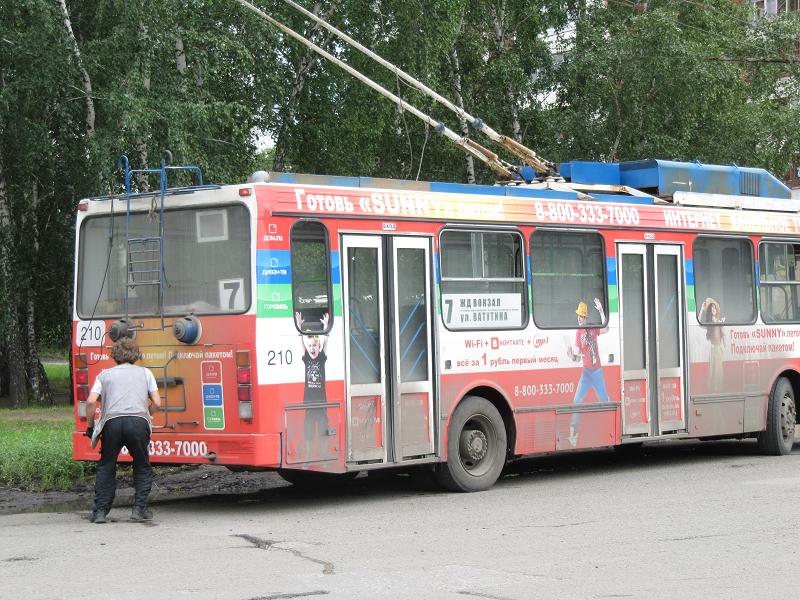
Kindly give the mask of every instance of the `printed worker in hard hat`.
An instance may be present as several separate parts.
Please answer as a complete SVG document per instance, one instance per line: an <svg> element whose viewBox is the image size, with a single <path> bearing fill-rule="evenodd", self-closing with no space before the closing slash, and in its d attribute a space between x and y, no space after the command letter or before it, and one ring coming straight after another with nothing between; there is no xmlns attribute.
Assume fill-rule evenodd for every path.
<svg viewBox="0 0 800 600"><path fill-rule="evenodd" d="M580 328L576 331L575 346L568 346L568 356L574 361L583 361L583 371L574 398L574 404L582 404L590 389L594 389L599 402L609 402L600 360L598 344L598 336L606 332L608 328L586 328L589 317L589 310L586 302L580 301L576 309L577 321ZM573 447L577 445L579 413L575 412L572 417L570 431L569 442ZM599 298L594 298L594 306L600 317L600 323L605 323L605 315L603 305Z"/></svg>

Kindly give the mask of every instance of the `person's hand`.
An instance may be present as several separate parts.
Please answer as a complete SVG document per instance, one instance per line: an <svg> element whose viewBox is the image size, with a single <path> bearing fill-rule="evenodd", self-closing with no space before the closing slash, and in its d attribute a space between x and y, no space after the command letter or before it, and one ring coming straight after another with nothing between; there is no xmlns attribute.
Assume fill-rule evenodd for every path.
<svg viewBox="0 0 800 600"><path fill-rule="evenodd" d="M601 301L599 298L595 298L594 301L594 305L597 311L601 313L603 312L603 306Z"/></svg>
<svg viewBox="0 0 800 600"><path fill-rule="evenodd" d="M88 425L85 432L84 431L84 436L85 436L91 439L93 436L94 429L94 425L93 423L89 425Z"/></svg>

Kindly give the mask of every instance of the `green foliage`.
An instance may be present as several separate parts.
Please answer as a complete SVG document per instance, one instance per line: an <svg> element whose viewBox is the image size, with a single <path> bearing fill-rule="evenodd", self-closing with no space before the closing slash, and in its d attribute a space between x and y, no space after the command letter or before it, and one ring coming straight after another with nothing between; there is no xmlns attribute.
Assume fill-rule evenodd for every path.
<svg viewBox="0 0 800 600"><path fill-rule="evenodd" d="M594 12L578 23L575 45L562 66L553 72L557 104L550 112L554 142L546 148L559 159L634 160L650 157L767 167L782 176L798 153L797 65L790 63L767 63L762 60L791 56L800 32L796 18L753 20L749 11L726 1L702 2L650 2L642 15L620 6Z"/></svg>
<svg viewBox="0 0 800 600"><path fill-rule="evenodd" d="M71 407L60 407L56 409L28 411L0 410L0 485L12 486L30 490L69 489L94 471L94 464L75 462L72 457L72 433L74 426Z"/></svg>

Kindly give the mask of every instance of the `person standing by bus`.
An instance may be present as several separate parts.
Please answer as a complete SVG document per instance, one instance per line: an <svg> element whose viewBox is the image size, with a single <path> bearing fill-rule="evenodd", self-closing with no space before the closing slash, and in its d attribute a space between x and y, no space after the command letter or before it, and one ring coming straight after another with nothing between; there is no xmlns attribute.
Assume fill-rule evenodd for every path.
<svg viewBox="0 0 800 600"><path fill-rule="evenodd" d="M161 402L155 378L149 369L134 364L142 357L133 339L125 337L118 340L112 348L111 355L117 366L104 370L97 376L86 404L86 415L90 420L85 435L91 438L92 448L101 440L101 456L96 475L94 508L89 520L94 523L104 523L115 498L117 461L122 447L126 447L133 459L134 501L130 519L136 521L152 520L153 516L147 504L152 484L152 470L149 460L149 446L152 429L151 413L160 408ZM101 414L98 423L93 422L97 400L101 398Z"/></svg>
<svg viewBox="0 0 800 600"><path fill-rule="evenodd" d="M590 389L594 389L599 402L608 402L609 398L606 389L604 377L601 365L598 343L598 336L606 332L609 328L585 328L588 318L588 308L586 302L580 301L576 309L577 321L580 328L576 331L575 346L568 346L568 357L574 361L583 361L583 370L576 391L573 402L575 404L582 404ZM574 412L571 421L569 441L574 448L577 442L579 414ZM605 321L604 308L599 298L594 298L594 305L600 316L600 324Z"/></svg>
<svg viewBox="0 0 800 600"><path fill-rule="evenodd" d="M327 403L325 366L327 359L326 353L328 338L327 334L315 335L301 334L304 351L302 359L305 367L303 404L319 405L305 409L304 432L304 451L303 458L307 460L316 457L319 453L322 437L327 434L328 427L327 410L323 405ZM320 320L322 324L322 332L327 330L329 319L329 313L325 313ZM301 332L304 321L299 310L295 315L297 327Z"/></svg>
<svg viewBox="0 0 800 600"><path fill-rule="evenodd" d="M725 341L724 332L721 324L725 322L725 318L721 316L721 310L719 302L708 296L700 307L700 323L706 328L706 338L710 342L707 383L708 393L720 393L723 388L723 366L725 347Z"/></svg>

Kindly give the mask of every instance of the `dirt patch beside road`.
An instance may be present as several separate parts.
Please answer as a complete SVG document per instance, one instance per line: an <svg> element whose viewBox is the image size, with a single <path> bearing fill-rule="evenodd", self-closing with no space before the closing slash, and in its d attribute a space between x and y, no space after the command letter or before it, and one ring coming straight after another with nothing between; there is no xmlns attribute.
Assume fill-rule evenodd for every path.
<svg viewBox="0 0 800 600"><path fill-rule="evenodd" d="M275 472L241 473L234 473L224 467L209 465L201 465L162 473L156 475L151 495L151 502L155 504L163 501L222 494L244 494L289 485ZM94 491L92 483L66 491L31 492L12 488L0 487L0 514L6 514L24 512L53 512L83 510L91 510ZM129 467L120 467L118 486L114 508L131 506L133 492L131 471Z"/></svg>

